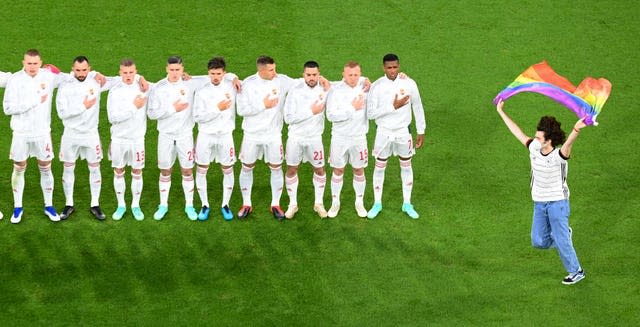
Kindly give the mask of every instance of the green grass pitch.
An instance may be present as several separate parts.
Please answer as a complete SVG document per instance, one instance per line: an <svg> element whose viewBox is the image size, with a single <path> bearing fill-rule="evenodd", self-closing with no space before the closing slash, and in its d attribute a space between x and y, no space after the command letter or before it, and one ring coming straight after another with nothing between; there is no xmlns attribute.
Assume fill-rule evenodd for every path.
<svg viewBox="0 0 640 327"><path fill-rule="evenodd" d="M149 121L146 140L147 156L141 205L148 219L137 223L129 214L121 221L98 222L90 217L86 162L77 163L75 203L79 211L68 221L52 225L42 213L42 198L35 161L30 161L26 177L24 220L14 227L8 220L12 208L9 116L0 116L0 154L6 158L0 166L0 208L6 217L0 223L0 325L212 325L411 326L440 325L595 326L640 324L640 285L636 279L640 266L640 213L638 166L637 78L640 68L640 7L636 1L323 1L237 1L184 1L4 2L0 30L0 71L19 71L25 49L39 48L44 61L68 70L75 55L87 55L94 69L108 75L116 75L120 58L134 58L141 74L153 82L163 78L166 57L181 54L191 75L206 74L206 61L215 54L226 57L229 70L243 78L255 73L255 58L262 53L275 57L279 72L298 78L305 60L317 60L325 77L337 81L346 60L357 60L371 81L383 75L381 57L389 51L400 55L401 69L418 82L427 116L426 144L413 159L415 182L412 201L422 218L413 221L400 212L401 194L397 158L387 168L382 214L372 222L357 217L351 206L353 195L348 171L342 195L343 209L337 219L320 221L312 210L311 168L301 168L299 194L301 209L294 220L278 223L268 212L270 197L267 166L257 165L253 197L256 212L249 222L224 222L215 209L209 222L189 222L182 211L183 197L176 168L174 173L169 216L159 223L151 218L159 199L155 122ZM568 288L559 282L565 274L556 252L533 250L529 238L532 209L527 153L505 128L490 100L528 66L544 59L575 84L587 76L606 77L613 83L612 95L599 118L600 126L584 129L574 147L569 176L575 247L588 278ZM553 114L568 128L577 120L572 113L540 95L524 94L507 101L506 111L531 135L540 115ZM101 205L109 217L116 205L109 160L103 160ZM221 175L218 168L209 169L209 194L212 205L220 202ZM63 208L62 166L57 159L53 163L56 208ZM54 148L58 152L62 126L54 111L52 129ZM367 173L366 207L372 205L372 161ZM100 127L104 147L109 141L109 124L103 110ZM235 165L236 185L232 199L234 213L241 203ZM235 138L238 149L241 137L239 118ZM330 123L324 137L328 148ZM371 146L375 129L373 123L369 137ZM285 192L282 198L283 208L289 202ZM106 94L101 107L106 110Z"/></svg>

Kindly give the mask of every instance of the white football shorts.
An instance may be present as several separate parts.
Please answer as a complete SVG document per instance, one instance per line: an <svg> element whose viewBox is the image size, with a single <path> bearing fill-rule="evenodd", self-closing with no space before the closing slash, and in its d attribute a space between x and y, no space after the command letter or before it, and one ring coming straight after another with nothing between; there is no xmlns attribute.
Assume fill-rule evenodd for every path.
<svg viewBox="0 0 640 327"><path fill-rule="evenodd" d="M86 159L88 163L97 163L101 161L103 157L103 152L99 135L97 132L95 134L81 135L76 135L62 134L59 157L61 162L75 162L78 158L82 159Z"/></svg>
<svg viewBox="0 0 640 327"><path fill-rule="evenodd" d="M354 138L352 139L332 136L330 148L330 152L329 163L332 168L344 168L348 163L354 168L365 168L368 164L368 152L367 141L365 137Z"/></svg>
<svg viewBox="0 0 640 327"><path fill-rule="evenodd" d="M208 165L212 162L217 162L224 166L232 166L236 161L236 153L232 133L218 134L199 133L196 141L195 162L200 165Z"/></svg>
<svg viewBox="0 0 640 327"><path fill-rule="evenodd" d="M9 159L18 162L24 161L31 157L34 157L41 161L51 161L54 157L53 147L50 134L45 135L35 136L18 136L14 135L12 139Z"/></svg>
<svg viewBox="0 0 640 327"><path fill-rule="evenodd" d="M294 136L288 138L286 146L286 163L290 166L297 166L304 162L308 162L315 168L323 167L325 163L325 154L321 135L310 138L292 137Z"/></svg>
<svg viewBox="0 0 640 327"><path fill-rule="evenodd" d="M186 135L179 138L175 138L163 134L159 134L157 147L158 151L158 169L170 169L175 162L176 158L178 158L181 168L189 169L194 167L195 152L193 138L191 134Z"/></svg>
<svg viewBox="0 0 640 327"><path fill-rule="evenodd" d="M112 162L112 168L123 168L128 165L134 169L142 169L145 165L145 148L144 139L137 140L128 142L120 140L116 141L112 140L109 150L109 158Z"/></svg>

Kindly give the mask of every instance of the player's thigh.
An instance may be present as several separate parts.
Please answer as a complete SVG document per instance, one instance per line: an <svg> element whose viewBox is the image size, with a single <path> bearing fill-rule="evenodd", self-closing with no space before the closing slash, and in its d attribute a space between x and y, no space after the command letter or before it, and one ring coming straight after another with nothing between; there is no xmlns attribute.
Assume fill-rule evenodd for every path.
<svg viewBox="0 0 640 327"><path fill-rule="evenodd" d="M241 145L240 154L239 158L242 163L249 164L255 163L258 159L262 158L263 146L259 142L245 138L244 137Z"/></svg>
<svg viewBox="0 0 640 327"><path fill-rule="evenodd" d="M325 156L323 143L321 138L316 138L309 140L306 144L304 148L304 161L310 162L313 167L320 167L324 166L325 162Z"/></svg>
<svg viewBox="0 0 640 327"><path fill-rule="evenodd" d="M176 150L178 159L181 167L184 168L193 168L194 164L195 155L193 138L190 136L176 140Z"/></svg>
<svg viewBox="0 0 640 327"><path fill-rule="evenodd" d="M101 143L100 139L98 135L92 135L94 136L87 137L81 144L79 148L79 153L80 157L86 159L88 163L93 163L100 162L103 157L103 152Z"/></svg>
<svg viewBox="0 0 640 327"><path fill-rule="evenodd" d="M268 143L265 144L264 153L264 161L267 163L274 164L278 165L283 163L284 150L282 142L280 138L272 140Z"/></svg>
<svg viewBox="0 0 640 327"><path fill-rule="evenodd" d="M33 142L29 142L29 149L30 155L35 157L41 161L50 161L54 158L53 147L50 135L37 136L39 137L33 138Z"/></svg>
<svg viewBox="0 0 640 327"><path fill-rule="evenodd" d="M231 134L218 136L216 140L216 144L214 147L214 160L223 166L232 166L236 161L236 152L234 143L233 138Z"/></svg>
<svg viewBox="0 0 640 327"><path fill-rule="evenodd" d="M80 155L80 148L81 144L78 140L67 135L63 134L60 145L59 158L61 162L75 162Z"/></svg>
<svg viewBox="0 0 640 327"><path fill-rule="evenodd" d="M11 144L9 159L20 162L21 161L26 161L30 157L29 150L29 142L25 137L13 135Z"/></svg>
<svg viewBox="0 0 640 327"><path fill-rule="evenodd" d="M173 139L160 134L158 138L157 150L158 166L159 169L170 169L173 165L175 161L177 156L176 145L177 142Z"/></svg>
<svg viewBox="0 0 640 327"><path fill-rule="evenodd" d="M374 142L373 152L372 153L375 158L379 158L384 159L389 158L393 153L393 138L387 135L381 133L377 133Z"/></svg>
<svg viewBox="0 0 640 327"><path fill-rule="evenodd" d="M304 147L302 143L297 140L293 138L288 138L286 145L286 152L285 159L288 166L298 166L302 162L304 153Z"/></svg>
<svg viewBox="0 0 640 327"><path fill-rule="evenodd" d="M344 168L349 161L348 153L349 145L345 140L336 139L332 139L330 146L330 152L329 163L332 168Z"/></svg>
<svg viewBox="0 0 640 327"><path fill-rule="evenodd" d="M200 165L209 165L213 160L213 153L215 144L212 136L208 134L204 133L200 133L197 137L195 147L195 162Z"/></svg>
<svg viewBox="0 0 640 327"><path fill-rule="evenodd" d="M109 147L108 157L112 164L111 164L113 168L122 168L128 165L132 162L131 146L127 144L123 143L117 142L112 141Z"/></svg>
<svg viewBox="0 0 640 327"><path fill-rule="evenodd" d="M360 140L354 140L349 148L348 152L349 162L353 168L363 168L367 167L368 163L368 149L366 139Z"/></svg>
<svg viewBox="0 0 640 327"><path fill-rule="evenodd" d="M130 153L131 153L130 158L131 158L130 165L133 169L143 169L145 166L145 143L143 138L142 140L138 140L131 144Z"/></svg>
<svg viewBox="0 0 640 327"><path fill-rule="evenodd" d="M393 155L398 156L402 158L411 158L415 153L414 143L411 134L406 134L408 135L403 135L395 137L394 142L393 140L391 149Z"/></svg>

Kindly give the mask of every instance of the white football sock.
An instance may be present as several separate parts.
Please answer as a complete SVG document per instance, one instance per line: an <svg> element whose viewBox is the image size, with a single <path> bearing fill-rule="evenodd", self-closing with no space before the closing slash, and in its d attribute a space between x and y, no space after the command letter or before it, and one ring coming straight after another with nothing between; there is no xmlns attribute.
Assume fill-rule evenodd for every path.
<svg viewBox="0 0 640 327"><path fill-rule="evenodd" d="M193 175L182 175L182 184L183 190L185 197L185 206L188 207L193 206L194 186L194 179Z"/></svg>
<svg viewBox="0 0 640 327"><path fill-rule="evenodd" d="M54 184L54 178L51 169L51 163L44 166L39 166L41 179L40 180L41 188L43 193L44 201L45 206L52 206L52 200Z"/></svg>
<svg viewBox="0 0 640 327"><path fill-rule="evenodd" d="M19 208L17 207L22 207L22 200L25 182L24 173L25 175L26 166L22 167L15 165L13 170L11 182L13 191L14 203L14 207Z"/></svg>
<svg viewBox="0 0 640 327"><path fill-rule="evenodd" d="M201 201L202 206L206 206L209 207L208 194L207 187L207 174L208 168L198 166L196 172L195 184Z"/></svg>
<svg viewBox="0 0 640 327"><path fill-rule="evenodd" d="M160 205L164 206L168 206L168 199L171 186L171 175L167 176L160 174L159 179L159 185L160 201Z"/></svg>
<svg viewBox="0 0 640 327"><path fill-rule="evenodd" d="M341 190L343 186L343 175L336 175L335 173L332 175L331 184L332 204L340 204L340 198Z"/></svg>
<svg viewBox="0 0 640 327"><path fill-rule="evenodd" d="M288 195L290 200L289 202L289 206L297 206L297 191L299 182L298 180L298 176L297 174L292 177L285 176L285 181Z"/></svg>
<svg viewBox="0 0 640 327"><path fill-rule="evenodd" d="M63 167L62 184L67 206L74 206L74 201L73 197L74 191L75 176L74 171L75 167L75 163L63 163Z"/></svg>
<svg viewBox="0 0 640 327"><path fill-rule="evenodd" d="M279 206L279 204L282 192L284 181L284 175L282 170L280 167L276 168L270 167L271 173L270 183L271 185L272 197L271 206Z"/></svg>
<svg viewBox="0 0 640 327"><path fill-rule="evenodd" d="M323 204L323 198L325 189L326 181L326 174L322 175L317 175L314 171L313 178L313 184L314 188L315 198L314 204Z"/></svg>
<svg viewBox="0 0 640 327"><path fill-rule="evenodd" d="M114 188L116 195L118 206L119 207L126 207L125 200L124 200L126 189L126 185L124 176L124 172L121 174L114 172Z"/></svg>
<svg viewBox="0 0 640 327"><path fill-rule="evenodd" d="M228 206L234 185L234 180L233 167L228 167L230 168L224 168L222 169L223 177L223 190L222 203L222 207L227 206Z"/></svg>
<svg viewBox="0 0 640 327"><path fill-rule="evenodd" d="M353 186L355 193L355 203L360 204L364 203L363 202L364 192L366 185L366 179L364 174L360 175L355 175L354 173L353 180Z"/></svg>
<svg viewBox="0 0 640 327"><path fill-rule="evenodd" d="M100 163L96 163L94 164L89 164L89 177L91 197L91 207L99 206L99 199L101 191L101 186L102 182L101 178Z"/></svg>
<svg viewBox="0 0 640 327"><path fill-rule="evenodd" d="M411 203L411 196L413 184L413 173L411 163L411 159L407 160L400 160L400 166L402 186L403 196L403 203Z"/></svg>
<svg viewBox="0 0 640 327"><path fill-rule="evenodd" d="M242 165L241 172L239 176L239 182L241 190L243 201L243 206L252 206L251 197L251 193L253 181L253 167L249 167Z"/></svg>
<svg viewBox="0 0 640 327"><path fill-rule="evenodd" d="M132 171L131 175L132 179L131 181L132 199L131 207L140 207L139 201L140 201L142 189L143 189L143 183L142 172L139 173L141 174L134 174Z"/></svg>
<svg viewBox="0 0 640 327"><path fill-rule="evenodd" d="M385 172L387 161L377 160L376 159L372 182L373 183L374 197L374 203L381 203L383 187L384 183L385 176Z"/></svg>

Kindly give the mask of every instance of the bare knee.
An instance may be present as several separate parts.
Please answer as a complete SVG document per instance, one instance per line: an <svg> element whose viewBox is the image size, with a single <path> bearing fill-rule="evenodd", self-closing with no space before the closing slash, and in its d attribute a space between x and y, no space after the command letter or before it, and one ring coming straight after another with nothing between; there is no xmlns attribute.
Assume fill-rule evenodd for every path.
<svg viewBox="0 0 640 327"><path fill-rule="evenodd" d="M292 177L296 175L298 171L299 166L288 166L287 169L286 176L288 177Z"/></svg>

